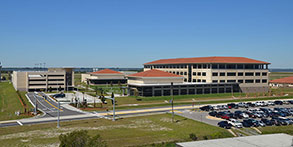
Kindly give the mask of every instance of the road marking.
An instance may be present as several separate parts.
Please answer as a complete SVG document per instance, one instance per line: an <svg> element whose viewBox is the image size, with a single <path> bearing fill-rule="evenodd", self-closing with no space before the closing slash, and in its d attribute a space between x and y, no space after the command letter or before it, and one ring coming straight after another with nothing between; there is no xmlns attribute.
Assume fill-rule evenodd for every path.
<svg viewBox="0 0 293 147"><path fill-rule="evenodd" d="M19 121L16 122L21 126L23 126L23 124Z"/></svg>
<svg viewBox="0 0 293 147"><path fill-rule="evenodd" d="M47 100L43 97L42 97L47 103L58 110L62 111L64 110L60 109L52 104Z"/></svg>
<svg viewBox="0 0 293 147"><path fill-rule="evenodd" d="M259 133L262 134L262 132L258 129L255 127L251 127Z"/></svg>

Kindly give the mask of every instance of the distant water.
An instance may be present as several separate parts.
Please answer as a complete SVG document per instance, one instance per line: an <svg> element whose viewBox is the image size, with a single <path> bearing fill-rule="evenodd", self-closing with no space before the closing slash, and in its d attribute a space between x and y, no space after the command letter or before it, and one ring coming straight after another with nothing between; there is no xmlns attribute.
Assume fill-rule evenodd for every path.
<svg viewBox="0 0 293 147"><path fill-rule="evenodd" d="M293 72L293 69L282 69L272 68L274 69L269 69L270 72Z"/></svg>

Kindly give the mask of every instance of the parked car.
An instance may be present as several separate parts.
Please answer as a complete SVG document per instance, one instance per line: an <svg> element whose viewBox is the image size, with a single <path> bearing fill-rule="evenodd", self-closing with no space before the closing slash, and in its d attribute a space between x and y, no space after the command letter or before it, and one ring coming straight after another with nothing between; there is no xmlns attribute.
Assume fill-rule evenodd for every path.
<svg viewBox="0 0 293 147"><path fill-rule="evenodd" d="M251 127L255 124L249 119L246 119L245 121L244 119L242 123L244 127Z"/></svg>
<svg viewBox="0 0 293 147"><path fill-rule="evenodd" d="M270 120L266 119L261 119L261 121L267 126L271 126L275 124Z"/></svg>
<svg viewBox="0 0 293 147"><path fill-rule="evenodd" d="M227 121L222 121L218 123L218 126L226 129L230 129L232 127L231 123L230 125Z"/></svg>
<svg viewBox="0 0 293 147"><path fill-rule="evenodd" d="M229 109L234 109L232 108L238 109L238 105L234 103L231 103L227 104L227 105Z"/></svg>
<svg viewBox="0 0 293 147"><path fill-rule="evenodd" d="M230 124L235 127L240 128L244 127L243 126L242 123L235 119L231 119L227 122Z"/></svg>
<svg viewBox="0 0 293 147"><path fill-rule="evenodd" d="M211 105L208 105L200 107L200 110L204 111L208 111L213 110L213 107Z"/></svg>
<svg viewBox="0 0 293 147"><path fill-rule="evenodd" d="M277 105L283 105L283 102L279 100L273 102Z"/></svg>
<svg viewBox="0 0 293 147"><path fill-rule="evenodd" d="M65 94L63 93L57 93L59 94L55 94L51 97L58 98L64 98L65 96Z"/></svg>
<svg viewBox="0 0 293 147"><path fill-rule="evenodd" d="M217 114L217 112L216 111L213 111L209 112L209 115L212 116L216 116Z"/></svg>

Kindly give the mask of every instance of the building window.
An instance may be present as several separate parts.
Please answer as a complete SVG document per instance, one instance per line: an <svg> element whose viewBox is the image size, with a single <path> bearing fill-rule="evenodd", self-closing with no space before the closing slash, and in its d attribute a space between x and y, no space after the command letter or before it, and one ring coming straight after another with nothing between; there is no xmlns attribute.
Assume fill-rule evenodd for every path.
<svg viewBox="0 0 293 147"><path fill-rule="evenodd" d="M218 80L213 80L212 83L218 83Z"/></svg>
<svg viewBox="0 0 293 147"><path fill-rule="evenodd" d="M184 79L184 82L187 82L187 79Z"/></svg>
<svg viewBox="0 0 293 147"><path fill-rule="evenodd" d="M193 79L193 82L196 82L196 79Z"/></svg>
<svg viewBox="0 0 293 147"><path fill-rule="evenodd" d="M183 75L183 72L180 72L180 75Z"/></svg>
<svg viewBox="0 0 293 147"><path fill-rule="evenodd" d="M218 73L217 72L213 72L212 75L213 76L218 76Z"/></svg>
<svg viewBox="0 0 293 147"><path fill-rule="evenodd" d="M234 64L227 64L227 69L236 69L236 65Z"/></svg>
<svg viewBox="0 0 293 147"><path fill-rule="evenodd" d="M268 80L264 79L263 78L262 83L267 83L267 81Z"/></svg>
<svg viewBox="0 0 293 147"><path fill-rule="evenodd" d="M209 63L207 66L208 69L211 69L209 68L211 67Z"/></svg>
<svg viewBox="0 0 293 147"><path fill-rule="evenodd" d="M220 76L225 76L226 75L223 71L222 73L221 71Z"/></svg>
<svg viewBox="0 0 293 147"><path fill-rule="evenodd" d="M244 67L244 65L242 64L238 64L237 67L237 69L243 69Z"/></svg>
<svg viewBox="0 0 293 147"><path fill-rule="evenodd" d="M239 76L243 76L243 72L239 72L238 75Z"/></svg>
<svg viewBox="0 0 293 147"><path fill-rule="evenodd" d="M243 83L243 80L238 80L238 83Z"/></svg>
<svg viewBox="0 0 293 147"><path fill-rule="evenodd" d="M254 76L254 73L252 72L247 72L246 71L245 76Z"/></svg>
<svg viewBox="0 0 293 147"><path fill-rule="evenodd" d="M245 83L253 83L255 81L253 80L245 80Z"/></svg>
<svg viewBox="0 0 293 147"><path fill-rule="evenodd" d="M225 64L219 64L219 69L225 69Z"/></svg>
<svg viewBox="0 0 293 147"><path fill-rule="evenodd" d="M206 76L206 72L202 72L202 76Z"/></svg>
<svg viewBox="0 0 293 147"><path fill-rule="evenodd" d="M199 80L198 78L197 82L201 82L200 78Z"/></svg>
<svg viewBox="0 0 293 147"><path fill-rule="evenodd" d="M187 75L187 72L184 72L184 75Z"/></svg>
<svg viewBox="0 0 293 147"><path fill-rule="evenodd" d="M260 76L260 72L256 72L255 75L256 76Z"/></svg>
<svg viewBox="0 0 293 147"><path fill-rule="evenodd" d="M267 76L267 72L263 72L262 75L263 76Z"/></svg>
<svg viewBox="0 0 293 147"><path fill-rule="evenodd" d="M207 80L202 80L203 83L207 82L205 81Z"/></svg>
<svg viewBox="0 0 293 147"><path fill-rule="evenodd" d="M212 64L212 69L218 69L218 64Z"/></svg>
<svg viewBox="0 0 293 147"><path fill-rule="evenodd" d="M229 72L228 71L227 76L236 76L236 73L234 72Z"/></svg>
<svg viewBox="0 0 293 147"><path fill-rule="evenodd" d="M196 69L197 68L197 64L196 64L192 66L194 67L192 68Z"/></svg>
<svg viewBox="0 0 293 147"><path fill-rule="evenodd" d="M198 69L201 69L202 67L202 65L200 64L198 64Z"/></svg>
<svg viewBox="0 0 293 147"><path fill-rule="evenodd" d="M193 72L193 75L196 76L196 72Z"/></svg>
<svg viewBox="0 0 293 147"><path fill-rule="evenodd" d="M198 72L197 75L200 76L201 76L201 72Z"/></svg>
<svg viewBox="0 0 293 147"><path fill-rule="evenodd" d="M205 64L203 64L203 69L206 69L207 67L207 65Z"/></svg>
<svg viewBox="0 0 293 147"><path fill-rule="evenodd" d="M179 75L181 73L178 72L175 74Z"/></svg>
<svg viewBox="0 0 293 147"><path fill-rule="evenodd" d="M220 83L225 83L225 80L220 80Z"/></svg>
<svg viewBox="0 0 293 147"><path fill-rule="evenodd" d="M237 81L235 80L227 80L228 83L235 83Z"/></svg>
<svg viewBox="0 0 293 147"><path fill-rule="evenodd" d="M257 79L256 78L255 83L260 83L260 81L261 80Z"/></svg>

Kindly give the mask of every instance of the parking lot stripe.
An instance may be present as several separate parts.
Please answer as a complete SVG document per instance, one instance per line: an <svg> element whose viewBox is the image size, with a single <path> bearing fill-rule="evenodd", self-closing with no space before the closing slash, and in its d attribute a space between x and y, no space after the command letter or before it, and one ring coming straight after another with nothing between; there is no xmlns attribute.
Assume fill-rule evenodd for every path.
<svg viewBox="0 0 293 147"><path fill-rule="evenodd" d="M23 124L19 121L16 122L21 126L23 126Z"/></svg>

